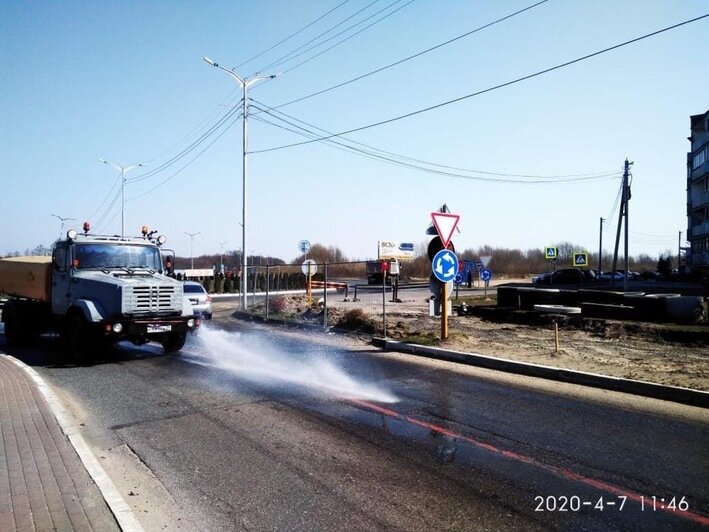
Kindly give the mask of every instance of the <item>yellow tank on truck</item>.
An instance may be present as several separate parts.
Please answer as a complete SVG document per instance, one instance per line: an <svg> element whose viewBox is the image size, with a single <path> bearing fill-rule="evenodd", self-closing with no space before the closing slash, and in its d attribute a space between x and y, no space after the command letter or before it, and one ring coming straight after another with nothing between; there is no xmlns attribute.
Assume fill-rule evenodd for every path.
<svg viewBox="0 0 709 532"><path fill-rule="evenodd" d="M51 256L23 256L0 259L0 293L47 302L51 301Z"/></svg>

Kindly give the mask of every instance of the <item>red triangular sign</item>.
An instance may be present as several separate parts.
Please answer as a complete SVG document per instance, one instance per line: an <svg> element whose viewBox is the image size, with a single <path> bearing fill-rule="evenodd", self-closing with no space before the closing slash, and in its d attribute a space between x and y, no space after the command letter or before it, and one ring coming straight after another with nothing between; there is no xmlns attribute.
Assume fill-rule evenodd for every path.
<svg viewBox="0 0 709 532"><path fill-rule="evenodd" d="M431 215L435 227L442 242L443 246L447 248L457 225L459 221L460 216L456 214L437 212L432 212Z"/></svg>

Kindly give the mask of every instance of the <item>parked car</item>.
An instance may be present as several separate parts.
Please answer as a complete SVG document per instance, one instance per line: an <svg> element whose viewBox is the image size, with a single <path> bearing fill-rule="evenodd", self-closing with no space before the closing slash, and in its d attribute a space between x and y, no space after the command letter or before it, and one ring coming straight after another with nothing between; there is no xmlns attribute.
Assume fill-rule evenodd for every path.
<svg viewBox="0 0 709 532"><path fill-rule="evenodd" d="M623 273L619 271L614 272L602 272L598 278L603 281L609 281L612 279L615 281L623 281L624 277L625 277Z"/></svg>
<svg viewBox="0 0 709 532"><path fill-rule="evenodd" d="M601 280L609 281L611 278L615 281L623 281L625 278L625 270L617 270L614 272L602 272L599 278ZM628 277L629 280L639 280L643 277L639 273L631 271Z"/></svg>
<svg viewBox="0 0 709 532"><path fill-rule="evenodd" d="M561 269L554 272L548 272L533 279L534 284L549 285L574 284L582 284L595 281L595 272L591 270L586 270L574 268L568 268L566 269Z"/></svg>
<svg viewBox="0 0 709 532"><path fill-rule="evenodd" d="M192 281L186 281L184 284L184 293L188 298L192 306L195 315L203 319L207 319L208 320L212 318L212 308L211 303L212 299L205 289L200 283Z"/></svg>

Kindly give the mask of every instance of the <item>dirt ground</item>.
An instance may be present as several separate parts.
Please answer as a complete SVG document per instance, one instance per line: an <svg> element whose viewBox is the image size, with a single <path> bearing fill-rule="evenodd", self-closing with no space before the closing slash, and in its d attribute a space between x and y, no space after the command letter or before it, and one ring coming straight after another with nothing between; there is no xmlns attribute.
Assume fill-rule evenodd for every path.
<svg viewBox="0 0 709 532"><path fill-rule="evenodd" d="M691 341L666 341L656 325L619 322L597 322L583 326L563 325L559 326L559 350L555 350L555 334L553 324L526 325L494 322L474 316L458 316L454 311L449 320L449 339L440 341L441 326L440 318L428 316L428 302L404 299L401 303L387 305L387 337L391 339L473 353L612 376L709 391L709 333L706 325L701 329L691 331ZM372 336L382 336L382 316L369 316L348 304L335 303L328 310L328 323L356 343L368 343ZM302 322L322 323L322 315L318 308L308 309L303 295L282 297L284 305L280 315L296 316ZM480 294L478 304L494 304L494 300L485 302Z"/></svg>
<svg viewBox="0 0 709 532"><path fill-rule="evenodd" d="M458 351L477 353L525 362L553 366L606 375L709 391L709 347L662 340L650 331L628 333L621 327L592 331L562 326L559 330L559 351L555 351L555 334L553 326L536 326L490 322L477 317L451 316L449 323L449 339L435 345ZM411 330L430 335L440 335L440 319L426 317L398 317L394 315L388 317L392 325L389 332L390 338L407 340Z"/></svg>

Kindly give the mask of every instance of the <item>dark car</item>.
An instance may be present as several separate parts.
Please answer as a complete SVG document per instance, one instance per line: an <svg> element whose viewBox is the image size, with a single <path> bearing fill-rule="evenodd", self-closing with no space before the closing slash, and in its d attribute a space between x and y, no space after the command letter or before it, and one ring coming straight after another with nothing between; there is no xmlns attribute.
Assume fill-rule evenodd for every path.
<svg viewBox="0 0 709 532"><path fill-rule="evenodd" d="M586 270L574 268L566 268L547 273L533 279L534 284L549 285L576 284L582 284L595 281L595 272L591 270Z"/></svg>

